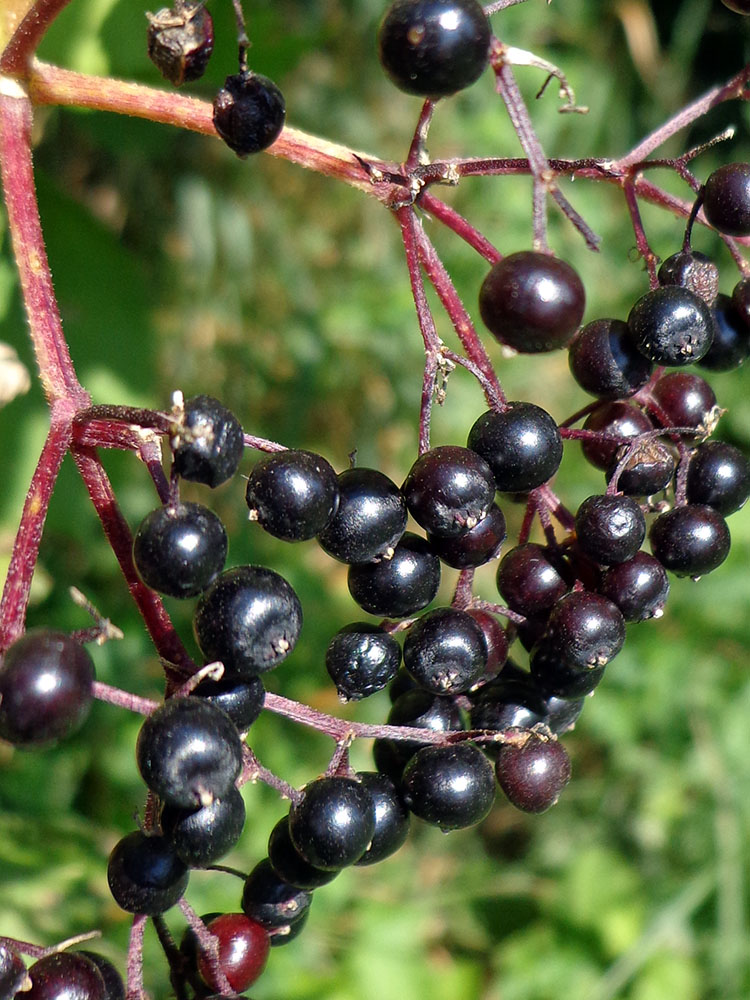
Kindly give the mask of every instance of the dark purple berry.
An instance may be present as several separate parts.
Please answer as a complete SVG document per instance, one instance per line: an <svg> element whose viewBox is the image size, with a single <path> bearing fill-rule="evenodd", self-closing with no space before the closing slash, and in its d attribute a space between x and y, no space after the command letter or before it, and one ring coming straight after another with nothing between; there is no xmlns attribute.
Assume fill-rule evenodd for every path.
<svg viewBox="0 0 750 1000"><path fill-rule="evenodd" d="M20 955L12 948L8 944L0 943L0 999L5 1000L11 1000L23 988L28 986L30 982L27 975L26 967Z"/></svg>
<svg viewBox="0 0 750 1000"><path fill-rule="evenodd" d="M717 297L719 284L719 274L717 266L703 253L689 249L680 251L663 260L658 272L658 279L661 286L679 286L688 289L696 294L710 306L714 305Z"/></svg>
<svg viewBox="0 0 750 1000"><path fill-rule="evenodd" d="M40 628L30 630L16 640L6 651L0 665L0 738L20 747L50 744L68 736L80 728L88 714L93 700L94 666L90 656L80 643L64 633Z"/></svg>
<svg viewBox="0 0 750 1000"><path fill-rule="evenodd" d="M496 578L499 592L511 609L525 616L536 615L549 609L566 593L569 587L561 572L560 561L544 547L536 543L524 543L508 551L499 565Z"/></svg>
<svg viewBox="0 0 750 1000"><path fill-rule="evenodd" d="M407 806L419 818L446 831L473 826L485 818L493 805L495 794L494 774L490 762L478 747L469 742L448 746L429 746L418 751L405 768L402 783L402 795Z"/></svg>
<svg viewBox="0 0 750 1000"><path fill-rule="evenodd" d="M730 533L724 518L709 505L689 504L684 506L676 507L659 516L651 525L650 540L653 555L669 570L680 576L698 577L715 569L726 559L730 548Z"/></svg>
<svg viewBox="0 0 750 1000"><path fill-rule="evenodd" d="M215 799L209 804L198 808L186 809L167 806L163 809L160 820L162 831L171 842L179 858L191 868L204 868L214 864L227 854L238 842L244 827L246 813L243 798L237 788L233 787L220 799Z"/></svg>
<svg viewBox="0 0 750 1000"><path fill-rule="evenodd" d="M581 281L574 269L565 262L545 253L534 251L520 251L505 257L493 264L480 289L479 306L483 322L499 342L522 353L538 353L565 347L579 326L585 308L585 292Z"/></svg>
<svg viewBox="0 0 750 1000"><path fill-rule="evenodd" d="M395 0L388 9L378 30L378 48L381 65L395 86L409 94L434 99L454 94L474 83L488 66L491 29L480 3L475 0Z"/></svg>
<svg viewBox="0 0 750 1000"><path fill-rule="evenodd" d="M434 551L445 564L453 568L462 569L483 565L497 557L506 536L506 524L504 515L498 505L493 503L484 517L472 528L460 535L449 537L429 534L428 539Z"/></svg>
<svg viewBox="0 0 750 1000"><path fill-rule="evenodd" d="M346 701L362 699L386 687L396 674L401 661L401 649L395 638L379 626L367 623L357 622L344 627L331 640L326 651L326 668L337 689L340 698Z"/></svg>
<svg viewBox="0 0 750 1000"><path fill-rule="evenodd" d="M703 196L703 210L707 220L715 229L725 235L742 237L750 235L750 163L738 162L723 165L713 172L708 178L702 190Z"/></svg>
<svg viewBox="0 0 750 1000"><path fill-rule="evenodd" d="M603 596L587 591L577 591L568 594L559 600L550 614L542 643L554 649L557 655L573 668L586 669L603 666L613 659L621 649L625 638L625 627L623 617L615 605Z"/></svg>
<svg viewBox="0 0 750 1000"><path fill-rule="evenodd" d="M296 644L302 625L302 607L296 594L288 582L274 571L260 566L239 566L221 573L199 599L194 620L195 636L207 662L221 661L230 673L245 676L254 676L274 668L287 657Z"/></svg>
<svg viewBox="0 0 750 1000"><path fill-rule="evenodd" d="M273 536L289 541L310 540L327 526L338 505L338 481L335 471L326 460L319 455L303 450L287 450L268 455L256 463L247 481L246 498L251 520L257 520L261 526Z"/></svg>
<svg viewBox="0 0 750 1000"><path fill-rule="evenodd" d="M607 482L611 483L616 471L619 470L616 486L620 491L628 496L649 497L667 488L674 475L676 464L673 452L667 444L654 437L633 445L623 445L615 453L606 473Z"/></svg>
<svg viewBox="0 0 750 1000"><path fill-rule="evenodd" d="M741 366L750 355L750 327L747 317L736 308L734 299L719 293L713 308L715 327L714 339L709 350L699 363L701 368L711 371L723 372L733 370Z"/></svg>
<svg viewBox="0 0 750 1000"><path fill-rule="evenodd" d="M492 469L498 491L506 492L527 492L547 482L557 471L563 455L562 439L557 425L549 413L534 404L526 402L511 402L503 412L490 410L481 415L471 428L468 439L468 446L481 455Z"/></svg>
<svg viewBox="0 0 750 1000"><path fill-rule="evenodd" d="M638 552L645 537L646 529L645 518L639 505L629 497L612 495L595 495L584 500L577 510L575 521L577 547L594 562L609 565L629 560Z"/></svg>
<svg viewBox="0 0 750 1000"><path fill-rule="evenodd" d="M649 380L654 364L637 349L626 323L616 319L598 319L584 326L574 338L569 347L569 366L574 379L586 392L603 399L618 399L631 396Z"/></svg>
<svg viewBox="0 0 750 1000"><path fill-rule="evenodd" d="M286 926L293 925L305 916L312 902L312 894L288 883L275 872L268 859L264 859L255 866L245 880L241 904L244 913L270 931Z"/></svg>
<svg viewBox="0 0 750 1000"><path fill-rule="evenodd" d="M386 775L370 771L359 771L356 776L371 795L375 810L375 829L370 844L365 852L355 864L357 866L368 866L379 862L395 853L404 843L408 835L410 823L410 815L393 781Z"/></svg>
<svg viewBox="0 0 750 1000"><path fill-rule="evenodd" d="M402 694L394 701L387 718L387 724L411 728L427 729L441 733L462 731L466 728L463 715L453 699L433 694L423 689L416 689ZM381 759L388 763L388 768L385 772L397 783L405 765L424 744L417 740L375 741L388 749L381 749ZM381 761L376 761L379 770L383 770L380 765Z"/></svg>
<svg viewBox="0 0 750 1000"><path fill-rule="evenodd" d="M240 733L245 733L256 720L263 708L265 697L265 688L260 677L235 678L224 676L221 680L215 681L208 678L202 681L193 691L193 696L201 698L221 709L228 715Z"/></svg>
<svg viewBox="0 0 750 1000"><path fill-rule="evenodd" d="M565 700L578 700L594 691L604 676L605 666L592 667L575 665L564 659L554 639L550 640L543 634L532 648L530 656L530 671L532 678L547 699L551 696Z"/></svg>
<svg viewBox="0 0 750 1000"><path fill-rule="evenodd" d="M32 988L17 995L30 1000L108 1000L103 978L96 964L80 952L57 952L40 958L30 966L28 972Z"/></svg>
<svg viewBox="0 0 750 1000"><path fill-rule="evenodd" d="M661 617L669 592L669 582L667 574L663 566L654 556L641 551L628 561L609 568L603 575L598 589L602 595L617 605L626 622L634 622Z"/></svg>
<svg viewBox="0 0 750 1000"><path fill-rule="evenodd" d="M384 617L402 618L413 614L427 606L435 598L440 582L440 560L426 540L410 532L405 532L395 549L392 557L350 566L348 574L348 586L353 599L368 613Z"/></svg>
<svg viewBox="0 0 750 1000"><path fill-rule="evenodd" d="M230 479L236 472L243 454L244 441L242 428L234 415L216 399L206 395L200 395L187 400L184 405L184 423L174 430L171 442L174 453L174 469L184 479L201 483L213 488Z"/></svg>
<svg viewBox="0 0 750 1000"><path fill-rule="evenodd" d="M338 870L325 870L310 864L301 856L291 840L288 815L284 815L275 825L270 835L268 843L268 860L278 879L291 886L308 892L331 882L338 874ZM259 915L255 919L262 919Z"/></svg>
<svg viewBox="0 0 750 1000"><path fill-rule="evenodd" d="M327 553L340 561L351 564L368 562L382 556L389 557L403 534L407 523L406 502L400 490L390 478L375 469L354 467L338 474L339 503L334 515L318 536L318 542Z"/></svg>
<svg viewBox="0 0 750 1000"><path fill-rule="evenodd" d="M82 950L76 953L88 958L97 968L104 982L105 989L104 1000L126 1000L126 994L125 985L119 972L111 961L99 953L86 950Z"/></svg>
<svg viewBox="0 0 750 1000"><path fill-rule="evenodd" d="M227 536L221 520L209 509L197 503L186 502L155 509L145 517L134 537L133 558L140 577L147 586L163 594L178 598L187 598L199 595L223 568L227 551Z"/></svg>
<svg viewBox="0 0 750 1000"><path fill-rule="evenodd" d="M367 789L353 778L333 776L316 779L305 786L301 799L292 806L289 816L289 828L292 841L302 857L315 867L331 870L337 870L354 863L363 855L372 839L375 827L374 803Z"/></svg>
<svg viewBox="0 0 750 1000"><path fill-rule="evenodd" d="M527 733L518 735L518 742L506 743L499 748L496 765L498 783L512 804L525 812L540 813L545 811L557 802L559 796L570 778L570 760L564 747L556 740L546 739L537 733Z"/></svg>
<svg viewBox="0 0 750 1000"><path fill-rule="evenodd" d="M286 111L284 97L275 83L264 76L246 71L228 76L214 99L213 110L213 123L218 134L239 157L245 157L268 148L279 136L284 126Z"/></svg>
<svg viewBox="0 0 750 1000"><path fill-rule="evenodd" d="M159 915L173 906L183 895L188 883L189 870L178 857L170 842L164 836L148 836L140 831L134 831L123 838L116 844L110 855L107 874L110 890L117 904L127 912L152 916Z"/></svg>
<svg viewBox="0 0 750 1000"><path fill-rule="evenodd" d="M508 634L494 615L484 610L470 608L467 612L479 625L482 630L487 650L486 676L492 676L498 672L506 661L510 643Z"/></svg>
<svg viewBox="0 0 750 1000"><path fill-rule="evenodd" d="M682 366L699 361L710 348L714 333L714 322L710 307L695 293L679 286L662 286L648 292L639 299L630 311L627 322L638 349L650 360L661 365Z"/></svg>
<svg viewBox="0 0 750 1000"><path fill-rule="evenodd" d="M535 725L545 722L545 698L533 684L528 674L522 679L514 675L506 679L502 674L471 696L473 704L470 713L470 729L497 731L501 731L511 728L529 729ZM499 743L491 742L483 742L480 747L491 757L496 757Z"/></svg>
<svg viewBox="0 0 750 1000"><path fill-rule="evenodd" d="M203 2L190 2L186 0L177 0L173 9L162 8L155 15L147 14L149 22L147 37L148 55L165 79L177 86L200 78L204 73L214 47L214 36L213 21Z"/></svg>
<svg viewBox="0 0 750 1000"><path fill-rule="evenodd" d="M467 612L453 608L438 608L417 619L407 632L404 644L404 665L420 686L437 694L459 694L469 689L483 677L487 662L487 647L481 627Z"/></svg>
<svg viewBox="0 0 750 1000"><path fill-rule="evenodd" d="M719 441L705 441L697 447L690 458L686 484L686 494L689 504L706 504L725 517L739 510L746 502L750 494L750 461L733 445Z"/></svg>
<svg viewBox="0 0 750 1000"><path fill-rule="evenodd" d="M493 502L496 490L492 470L480 455L468 448L452 446L442 446L430 450L421 455L413 465L403 485L402 489L409 511L418 523L431 534L449 537L457 536L473 528L484 518Z"/></svg>
<svg viewBox="0 0 750 1000"><path fill-rule="evenodd" d="M612 401L599 407L588 416L583 426L584 430L597 432L603 436L598 439L585 439L582 444L582 451L589 462L599 469L606 470L612 461L621 445L627 443L627 439L632 438L653 430L653 424L642 410L630 403L623 401Z"/></svg>
<svg viewBox="0 0 750 1000"><path fill-rule="evenodd" d="M715 425L720 411L717 406L716 397L710 385L700 376L684 372L671 372L658 379L651 389L651 397L658 407L657 416L664 422L665 426L694 428L702 433L710 433Z"/></svg>

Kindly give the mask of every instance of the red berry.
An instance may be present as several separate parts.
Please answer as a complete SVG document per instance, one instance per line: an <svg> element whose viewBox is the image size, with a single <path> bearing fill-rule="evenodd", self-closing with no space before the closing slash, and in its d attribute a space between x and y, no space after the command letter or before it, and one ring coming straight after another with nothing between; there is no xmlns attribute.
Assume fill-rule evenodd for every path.
<svg viewBox="0 0 750 1000"><path fill-rule="evenodd" d="M207 929L218 939L219 963L224 974L233 990L242 993L259 978L265 968L270 948L270 938L267 930L258 923L240 913L225 913L208 922ZM205 983L212 989L221 989L212 971L209 959L205 952L199 950L198 961L198 970Z"/></svg>

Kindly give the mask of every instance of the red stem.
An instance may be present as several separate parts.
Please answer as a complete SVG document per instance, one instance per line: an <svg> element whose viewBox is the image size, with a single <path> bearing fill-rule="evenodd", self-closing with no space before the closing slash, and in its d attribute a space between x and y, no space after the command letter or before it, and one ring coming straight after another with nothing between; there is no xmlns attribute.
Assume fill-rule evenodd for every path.
<svg viewBox="0 0 750 1000"><path fill-rule="evenodd" d="M0 59L0 73L21 76L25 75L32 57L48 28L71 0L38 0L25 15L13 34Z"/></svg>

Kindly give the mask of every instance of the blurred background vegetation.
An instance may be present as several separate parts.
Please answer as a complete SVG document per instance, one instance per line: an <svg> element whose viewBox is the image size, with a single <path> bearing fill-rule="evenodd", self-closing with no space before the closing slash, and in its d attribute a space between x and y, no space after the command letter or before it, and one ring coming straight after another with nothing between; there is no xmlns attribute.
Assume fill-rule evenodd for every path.
<svg viewBox="0 0 750 1000"><path fill-rule="evenodd" d="M608 1000L739 999L750 995L748 839L750 792L748 639L750 519L746 510L732 517L733 550L723 569L700 582L676 581L663 621L630 627L629 641L566 742L575 775L557 807L541 817L526 817L501 802L479 829L446 836L418 822L401 853L374 869L348 870L318 894L306 932L288 948L275 949L255 1000ZM35 156L41 211L56 288L75 364L95 400L167 407L173 389L216 394L235 411L248 431L321 452L340 470L356 448L360 465L377 465L400 482L415 456L422 352L396 226L380 206L342 186L266 156L241 163L218 141L105 114L43 108L37 115ZM747 57L749 23L713 0L554 0L530 0L492 18L498 36L562 65L589 115L558 115L554 86L533 104L541 79L534 69L517 72L548 154L618 156L683 104L739 69ZM132 752L140 719L98 704L83 732L56 750L24 754L0 746L0 933L49 944L94 927L103 929L102 949L123 967L129 920L110 900L104 874L107 854L145 799ZM283 87L290 124L386 158L404 158L420 103L393 90L378 67L373 44L384 0L247 0L252 66ZM66 462L50 511L28 620L73 630L87 623L67 595L77 585L124 631L124 640L93 651L100 680L158 698L161 671L72 465ZM305 613L304 639L267 684L275 691L360 720L381 721L388 710L386 693L344 710L325 673L323 655L330 634L361 614L346 593L345 568L327 559L313 542L289 547L247 523L241 478L210 495L196 487L184 495L213 504L229 528L231 563L262 562L282 572L300 593ZM552 209L551 244L585 277L588 316L623 315L648 285L619 193L581 182L564 190L603 240L596 256ZM163 84L146 57L144 9L132 0L74 0L46 38L40 56L75 69ZM489 72L477 85L439 108L429 143L432 156L519 155ZM37 386L0 412L4 486L0 496L0 559L5 561L47 420ZM505 252L528 248L531 239L529 181L474 179L442 193ZM536 400L561 419L588 401L568 375L566 355L508 361L489 345L510 397ZM250 740L262 761L298 786L325 769L330 743L265 713ZM719 109L668 146L673 155L735 123L738 135L694 164L701 179L721 162L750 158L747 108L736 103ZM268 831L286 808L267 788L246 787L246 834L227 862L247 871L264 855ZM450 380L447 404L435 417L433 443L461 443L484 403L475 385L460 370ZM0 335L33 368L7 235L0 228ZM126 515L134 527L157 502L144 470L132 456L104 456ZM750 446L748 372L710 377L723 407L719 436ZM486 265L450 234L426 223L473 315ZM191 92L209 99L236 65L232 5L210 0L218 41L207 75ZM228 874L194 873L188 897L199 912L239 908L241 883ZM572 508L604 483L569 446L558 490ZM644 218L653 247L663 257L679 248L681 224L645 207ZM156 1000L168 996L164 961L147 935L146 984ZM720 262L724 292L737 281L730 257L715 238L699 230L694 244ZM170 602L175 623L190 646L192 603ZM476 575L484 597L496 597L490 566ZM354 765L370 767L370 747L354 746ZM507 506L510 531L517 529L521 510ZM686 193L666 172L665 186ZM446 598L455 574L445 571Z"/></svg>

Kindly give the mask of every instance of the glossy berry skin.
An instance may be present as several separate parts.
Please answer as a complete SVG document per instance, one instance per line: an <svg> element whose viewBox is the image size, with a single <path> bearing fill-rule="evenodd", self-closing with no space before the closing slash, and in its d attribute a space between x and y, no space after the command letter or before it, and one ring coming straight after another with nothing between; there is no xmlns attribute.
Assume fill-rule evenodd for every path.
<svg viewBox="0 0 750 1000"><path fill-rule="evenodd" d="M305 786L301 800L292 806L289 816L289 828L292 841L304 859L316 867L331 870L337 870L354 863L361 857L372 839L375 827L374 803L367 789L355 779L335 776L316 779Z"/></svg>
<svg viewBox="0 0 750 1000"><path fill-rule="evenodd" d="M496 765L498 783L512 804L523 811L531 813L542 813L556 803L563 789L570 779L570 761L566 750L558 741L546 739L534 732L521 735L518 743L508 743L499 748Z"/></svg>
<svg viewBox="0 0 750 1000"><path fill-rule="evenodd" d="M487 758L477 746L468 743L446 746L431 746L421 749L409 762L404 770L402 782L402 796L409 809L421 819L446 831L473 826L485 818L493 805L495 796L495 782L492 766Z"/></svg>
<svg viewBox="0 0 750 1000"><path fill-rule="evenodd" d="M76 953L91 961L97 968L104 982L105 991L103 1000L126 1000L126 990L122 977L111 961L99 953L86 950L82 950Z"/></svg>
<svg viewBox="0 0 750 1000"><path fill-rule="evenodd" d="M669 582L667 574L661 563L653 556L645 552L638 552L632 559L609 568L603 575L598 589L600 593L611 601L618 607L626 622L635 622L661 617L669 592Z"/></svg>
<svg viewBox="0 0 750 1000"><path fill-rule="evenodd" d="M457 536L474 527L484 518L493 502L496 490L492 471L487 463L475 452L467 448L452 446L440 446L424 453L414 463L402 487L409 511L418 523L431 534L448 537Z"/></svg>
<svg viewBox="0 0 750 1000"><path fill-rule="evenodd" d="M498 568L496 579L499 592L511 609L525 616L537 615L550 609L567 591L569 587L560 570L558 565L546 548L536 543L525 543L509 550L503 558Z"/></svg>
<svg viewBox="0 0 750 1000"><path fill-rule="evenodd" d="M627 322L638 349L648 358L657 364L671 366L682 366L699 361L709 350L714 336L714 320L709 306L697 295L688 289L677 286L662 286L648 292L637 301L630 311Z"/></svg>
<svg viewBox="0 0 750 1000"><path fill-rule="evenodd" d="M348 574L348 585L351 596L368 613L383 617L401 618L413 614L427 606L434 598L439 588L441 571L439 559L426 540L410 532L405 532L395 549L393 557L350 566Z"/></svg>
<svg viewBox="0 0 750 1000"><path fill-rule="evenodd" d="M750 355L750 327L746 317L736 306L733 298L719 293L712 310L715 323L714 339L709 350L699 363L700 367L707 370L722 372L734 370L742 365Z"/></svg>
<svg viewBox="0 0 750 1000"><path fill-rule="evenodd" d="M302 608L298 597L287 581L273 570L258 566L239 566L226 571L218 576L199 599L194 620L194 630L196 639L207 662L221 661L229 673L245 677L254 676L274 668L287 657L296 644L302 625Z"/></svg>
<svg viewBox="0 0 750 1000"><path fill-rule="evenodd" d="M30 966L28 972L31 983L31 989L19 995L30 1000L107 1000L104 981L95 963L82 954L71 952L58 952L40 958Z"/></svg>
<svg viewBox="0 0 750 1000"><path fill-rule="evenodd" d="M553 419L546 411L532 403L517 401L508 404L508 408L502 412L490 410L481 415L471 428L468 439L468 446L479 453L487 462L492 470L498 490L505 492L526 492L544 484L556 473L562 459L563 449L559 430Z"/></svg>
<svg viewBox="0 0 750 1000"><path fill-rule="evenodd" d="M134 831L123 838L116 844L109 857L107 875L110 890L117 904L127 912L152 916L160 914L172 907L183 895L188 883L189 873L187 866L179 859L170 842L164 836L147 836L140 831Z"/></svg>
<svg viewBox="0 0 750 1000"><path fill-rule="evenodd" d="M534 251L522 251L506 256L494 264L482 283L479 296L479 308L483 322L500 343L522 353L536 353L549 351L567 346L580 324L585 309L585 292L580 278L570 265L548 254Z"/></svg>
<svg viewBox="0 0 750 1000"><path fill-rule="evenodd" d="M404 533L408 517L405 499L400 490L390 478L377 470L368 468L352 468L338 474L338 487L339 501L337 509L325 528L318 535L318 542L329 555L345 563L364 563L381 556L389 556Z"/></svg>
<svg viewBox="0 0 750 1000"><path fill-rule="evenodd" d="M295 888L308 892L331 882L338 874L338 870L324 870L309 864L299 853L293 843L290 836L288 815L284 815L275 825L269 837L268 846L268 861L279 881ZM269 918L258 913L250 913L265 924ZM253 890L257 901L263 896L257 890ZM284 914L284 922L290 922L292 918ZM271 880L270 885L275 883Z"/></svg>
<svg viewBox="0 0 750 1000"><path fill-rule="evenodd" d="M634 557L644 540L646 531L645 518L639 505L629 497L610 495L594 495L583 501L576 514L575 523L577 548L595 562L606 565L624 562Z"/></svg>
<svg viewBox="0 0 750 1000"><path fill-rule="evenodd" d="M216 917L207 924L207 929L217 938L219 954L218 958L219 964L232 989L242 993L260 977L265 968L270 950L270 940L268 931L255 921L240 913L224 913ZM204 982L211 988L218 989L220 985L213 976L208 956L198 946L198 971Z"/></svg>
<svg viewBox="0 0 750 1000"><path fill-rule="evenodd" d="M233 787L220 799L215 799L208 805L192 809L183 809L170 806L164 806L160 820L163 833L171 842L179 858L191 868L204 868L215 863L225 856L238 842L243 831L246 813L242 796L237 788Z"/></svg>
<svg viewBox="0 0 750 1000"><path fill-rule="evenodd" d="M326 651L326 668L337 689L340 698L345 701L356 700L369 696L385 687L393 679L401 662L401 648L395 638L379 626L361 622L356 622L344 627L331 640Z"/></svg>
<svg viewBox="0 0 750 1000"><path fill-rule="evenodd" d="M750 494L750 461L733 445L719 441L705 441L696 448L689 461L686 485L686 494L689 504L706 504L725 517L739 510L747 501Z"/></svg>
<svg viewBox="0 0 750 1000"><path fill-rule="evenodd" d="M267 857L254 867L245 880L242 898L242 908L244 913L269 931L295 924L305 916L309 909L313 898L311 892L303 890L287 882L276 873ZM329 873L329 881L336 875ZM288 823L285 816L282 822Z"/></svg>
<svg viewBox="0 0 750 1000"><path fill-rule="evenodd" d="M186 401L184 409L184 424L172 438L174 469L183 479L201 483L213 488L230 479L236 472L244 451L244 441L242 428L234 415L215 398L205 395L199 395Z"/></svg>
<svg viewBox="0 0 750 1000"><path fill-rule="evenodd" d="M549 640L543 635L531 649L530 660L530 671L532 679L547 698L551 696L565 700L578 700L594 691L603 678L606 666L589 667L572 664L566 660L558 649L554 639Z"/></svg>
<svg viewBox="0 0 750 1000"><path fill-rule="evenodd" d="M193 691L193 696L204 699L224 711L230 718L240 733L245 733L260 715L265 701L265 690L261 677L235 678L229 677L216 681L206 678Z"/></svg>
<svg viewBox="0 0 750 1000"><path fill-rule="evenodd" d="M702 252L690 250L682 250L665 259L659 268L658 275L659 284L677 286L689 289L705 301L709 306L713 306L717 298L719 283L719 272L717 266Z"/></svg>
<svg viewBox="0 0 750 1000"><path fill-rule="evenodd" d="M257 153L269 147L278 137L283 129L286 113L285 101L282 93L275 83L265 76L249 72L241 72L227 77L223 86L216 95L213 105L213 123L217 133L232 150L241 158Z"/></svg>
<svg viewBox="0 0 750 1000"><path fill-rule="evenodd" d="M481 627L467 612L452 608L438 608L418 618L408 631L404 643L404 665L420 686L439 695L458 694L467 690L480 680L485 673L487 661L487 647Z"/></svg>
<svg viewBox="0 0 750 1000"><path fill-rule="evenodd" d="M378 31L378 49L381 65L395 86L408 94L435 99L453 94L473 84L488 66L491 28L480 4L475 0L395 0L388 9Z"/></svg>
<svg viewBox="0 0 750 1000"><path fill-rule="evenodd" d="M88 653L80 643L63 633L41 628L28 630L8 648L0 664L0 738L20 747L36 746L54 743L79 729L88 715L93 699L94 665Z"/></svg>
<svg viewBox="0 0 750 1000"><path fill-rule="evenodd" d="M147 48L149 59L156 65L163 77L176 86L198 79L203 75L213 50L214 42L213 19L202 3L195 2L173 9L163 8L154 15L147 15L149 22L147 37Z"/></svg>
<svg viewBox="0 0 750 1000"><path fill-rule="evenodd" d="M562 734L573 727L583 708L584 699L561 699L552 695L545 695L530 674L509 663L499 676L471 695L472 705L470 712L471 728L498 730L513 728L527 729L542 722L553 734ZM483 743L482 750L491 757L495 757L497 748L502 744Z"/></svg>
<svg viewBox="0 0 750 1000"><path fill-rule="evenodd" d="M715 510L707 505L690 504L672 509L661 515L652 523L649 536L653 555L661 562L664 567L679 576L698 577L715 569L726 559L730 548L730 533L724 518Z"/></svg>
<svg viewBox="0 0 750 1000"><path fill-rule="evenodd" d="M485 564L498 556L506 535L506 524L504 515L498 505L493 503L483 518L472 528L460 535L448 537L429 534L428 541L442 562L453 568L462 569L480 566Z"/></svg>
<svg viewBox="0 0 750 1000"><path fill-rule="evenodd" d="M394 783L388 776L372 771L357 772L358 779L371 795L375 809L375 829L369 847L355 864L357 866L368 866L379 862L395 853L404 843L408 835L410 824L410 815Z"/></svg>
<svg viewBox="0 0 750 1000"><path fill-rule="evenodd" d="M27 974L26 967L20 955L8 945L0 943L0 998L11 1000L27 982Z"/></svg>
<svg viewBox="0 0 750 1000"><path fill-rule="evenodd" d="M651 390L651 397L658 407L657 416L664 421L666 426L694 428L704 432L712 430L717 418L717 403L715 393L709 384L700 376L685 372L670 372L656 381Z"/></svg>
<svg viewBox="0 0 750 1000"><path fill-rule="evenodd" d="M386 722L390 725L433 730L440 733L466 730L464 717L452 698L435 695L423 689L414 689L399 696L393 703ZM399 783L404 767L414 754L426 744L416 740L376 740L373 751L378 770L387 774L395 783Z"/></svg>
<svg viewBox="0 0 750 1000"><path fill-rule="evenodd" d="M257 520L264 529L272 535L287 541L300 541L312 538L325 528L335 511L338 503L338 480L335 472L328 462L319 455L304 450L288 450L274 453L263 458L255 465L247 481L246 498L252 520Z"/></svg>
<svg viewBox="0 0 750 1000"><path fill-rule="evenodd" d="M485 673L489 678L498 672L506 661L510 644L508 634L497 619L489 612L479 609L469 609L467 613L475 620L482 630L487 650L487 661Z"/></svg>
<svg viewBox="0 0 750 1000"><path fill-rule="evenodd" d="M628 446L623 446L617 450L606 472L606 479L610 484L619 467L621 458L625 460L616 484L619 491L628 496L641 497L649 497L667 488L673 477L676 466L674 454L668 445L662 441L652 438L642 443L629 453Z"/></svg>
<svg viewBox="0 0 750 1000"><path fill-rule="evenodd" d="M607 436L606 440L589 439L582 442L582 450L585 457L595 467L606 470L614 458L619 446L628 439L653 430L653 424L645 413L634 405L624 401L612 401L598 408L589 415L583 425L584 430L595 431ZM620 442L611 440L614 437L624 439Z"/></svg>
<svg viewBox="0 0 750 1000"><path fill-rule="evenodd" d="M166 804L183 809L191 809L225 797L234 786L242 766L242 742L235 726L222 710L202 699L192 697L170 698L147 717L139 733L136 750L138 768L146 784Z"/></svg>
<svg viewBox="0 0 750 1000"><path fill-rule="evenodd" d="M133 558L140 577L147 586L163 594L178 598L187 598L199 595L224 567L227 551L227 536L221 520L209 509L197 503L186 502L155 509L142 521L134 538Z"/></svg>
<svg viewBox="0 0 750 1000"><path fill-rule="evenodd" d="M593 321L582 328L570 343L568 356L571 373L578 384L588 393L602 399L621 399L632 395L649 380L654 364L637 349L626 323L620 320L605 318Z"/></svg>
<svg viewBox="0 0 750 1000"><path fill-rule="evenodd" d="M542 642L554 648L558 656L573 668L584 669L603 666L616 656L621 649L625 638L625 627L622 615L614 604L600 595L587 591L577 591L569 594L560 599L551 612Z"/></svg>
<svg viewBox="0 0 750 1000"><path fill-rule="evenodd" d="M742 237L750 235L750 163L739 162L726 164L720 167L709 176L703 188L703 210L707 220L714 228L725 235Z"/></svg>

